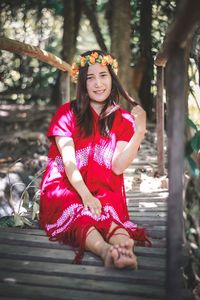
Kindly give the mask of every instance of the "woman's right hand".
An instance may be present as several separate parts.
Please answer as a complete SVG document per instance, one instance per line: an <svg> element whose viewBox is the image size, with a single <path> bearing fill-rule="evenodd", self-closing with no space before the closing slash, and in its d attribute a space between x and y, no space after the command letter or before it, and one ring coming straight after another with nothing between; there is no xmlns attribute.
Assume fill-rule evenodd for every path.
<svg viewBox="0 0 200 300"><path fill-rule="evenodd" d="M146 114L145 110L140 106L138 105L133 107L131 113L134 117L136 125L136 131L139 133L145 134L146 128Z"/></svg>
<svg viewBox="0 0 200 300"><path fill-rule="evenodd" d="M92 214L98 217L101 215L102 206L101 203L98 198L95 197L91 194L87 194L87 196L84 196L82 199L85 209L86 208L90 210Z"/></svg>

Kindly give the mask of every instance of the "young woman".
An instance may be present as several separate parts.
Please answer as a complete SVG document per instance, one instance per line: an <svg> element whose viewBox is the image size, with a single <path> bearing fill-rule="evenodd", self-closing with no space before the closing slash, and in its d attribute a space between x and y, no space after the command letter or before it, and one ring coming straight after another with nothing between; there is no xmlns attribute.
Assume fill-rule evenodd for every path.
<svg viewBox="0 0 200 300"><path fill-rule="evenodd" d="M49 159L41 184L40 226L46 230L50 239L70 244L75 247L80 247L74 261L79 264L85 250L89 250L102 258L105 266L113 266L117 268L137 268L137 260L133 250L134 240L138 241L143 244L150 244L143 228L139 228L130 221L128 213L124 188L123 175L124 170L130 165L136 156L140 144L144 137L146 126L146 115L143 109L130 98L121 85L116 75L117 69L117 61L107 54L99 50L85 52L72 66L72 77L77 80L77 93L76 100L62 105L57 111L52 120L47 135L51 139L51 144L48 155ZM131 113L122 109L119 105L119 94L134 105Z"/></svg>

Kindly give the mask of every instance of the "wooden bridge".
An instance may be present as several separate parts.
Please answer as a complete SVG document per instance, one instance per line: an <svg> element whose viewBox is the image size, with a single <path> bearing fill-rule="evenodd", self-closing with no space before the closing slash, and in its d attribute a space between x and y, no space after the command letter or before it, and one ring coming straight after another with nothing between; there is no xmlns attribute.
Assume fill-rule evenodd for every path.
<svg viewBox="0 0 200 300"><path fill-rule="evenodd" d="M153 243L152 247L142 247L136 246L135 251L138 258L139 265L138 270L118 270L104 267L100 259L88 252L85 254L82 265L77 265L71 264L75 253L68 246L49 241L44 232L37 228L33 229L11 228L0 228L0 299L5 300L11 299L20 300L36 299L39 300L51 299L59 300L63 299L72 300L103 300L148 300L165 299L166 253L166 227L167 199L168 191L157 186L153 182L148 182L148 176L143 172L155 166L155 161L151 161L155 157L151 155L144 160L145 147L150 151L149 145L146 144L141 147L141 155L137 161L126 171L125 178L129 211L132 220L142 226L146 227ZM140 179L141 175L146 176L146 186L143 179L143 190L141 190ZM183 299L189 299L188 294L184 290Z"/></svg>
<svg viewBox="0 0 200 300"><path fill-rule="evenodd" d="M144 248L136 247L135 251L139 260L139 267L137 271L105 269L99 259L93 255L86 253L82 266L72 265L73 252L66 246L62 246L56 243L49 242L43 231L36 229L0 229L0 299L4 300L13 299L17 300L34 299L40 300L51 299L74 299L134 300L163 299L172 300L191 299L186 290L181 290L182 244L182 203L183 191L182 180L184 160L184 107L186 74L187 66L185 57L188 52L191 37L199 24L200 8L200 0L186 1L180 1L178 12L165 37L164 42L155 62L158 67L158 93L157 102L161 101L162 96L164 67L168 65L166 90L168 95L168 137L169 169L170 188L168 202L165 191L152 190L148 193L129 190L127 194L130 214L133 221L147 228L153 243L152 248ZM24 49L20 43L12 47L11 41L7 41L0 39L1 49L36 57L61 69L60 59L54 59L47 54L33 47ZM166 265L166 214L168 206L168 242L167 246L168 260ZM137 162L127 170L127 176L132 178L134 168L141 167L141 163ZM157 118L162 122L157 124L163 130L163 103L160 103L159 109L161 118ZM63 87L67 87L69 83L68 76L66 72L62 76ZM142 159L142 167L146 162L149 166L149 161ZM164 148L159 137L160 151ZM64 65L64 71L69 69L68 65ZM164 286L167 278L167 290ZM66 88L66 95L70 91ZM187 17L190 11L190 18Z"/></svg>

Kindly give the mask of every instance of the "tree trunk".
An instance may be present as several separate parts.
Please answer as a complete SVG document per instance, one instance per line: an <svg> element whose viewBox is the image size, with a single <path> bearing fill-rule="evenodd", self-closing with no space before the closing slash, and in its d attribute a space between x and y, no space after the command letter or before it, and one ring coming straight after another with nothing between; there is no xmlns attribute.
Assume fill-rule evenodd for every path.
<svg viewBox="0 0 200 300"><path fill-rule="evenodd" d="M140 7L140 46L141 56L143 59L144 64L144 68L143 79L140 88L139 94L143 108L146 110L148 118L151 118L153 105L153 97L151 91L151 81L153 77L153 61L151 49L152 49L152 39L151 35L152 23L152 1L141 0Z"/></svg>
<svg viewBox="0 0 200 300"><path fill-rule="evenodd" d="M63 37L63 45L62 56L63 60L72 63L72 60L75 53L76 47L76 38L78 33L81 15L82 9L82 0L64 0L64 14ZM69 96L70 98L69 85L69 74L65 73L59 73L52 97L52 102L58 106L63 102L70 101Z"/></svg>
<svg viewBox="0 0 200 300"><path fill-rule="evenodd" d="M107 15L108 21L111 37L111 53L117 58L119 65L119 78L122 84L131 96L131 93L134 99L135 97L135 92L132 85L132 70L130 66L131 56L130 40L131 36L131 11L130 0L110 0L109 2ZM130 109L130 105L124 100L122 100L121 103L124 108Z"/></svg>

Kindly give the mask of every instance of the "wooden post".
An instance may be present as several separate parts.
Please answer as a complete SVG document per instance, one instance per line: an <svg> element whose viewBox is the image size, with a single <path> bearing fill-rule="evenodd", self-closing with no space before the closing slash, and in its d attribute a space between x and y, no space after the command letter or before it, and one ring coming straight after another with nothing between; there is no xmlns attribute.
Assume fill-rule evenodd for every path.
<svg viewBox="0 0 200 300"><path fill-rule="evenodd" d="M184 106L186 67L184 57L184 50L178 47L174 49L168 62L167 69L167 86L168 108L168 143L169 159L168 157L169 165L169 194L168 205L167 228L167 275L166 288L167 300L178 300L182 299L181 291L182 281L182 272L181 274L182 260L183 212L182 206L183 198L183 180L184 158Z"/></svg>
<svg viewBox="0 0 200 300"><path fill-rule="evenodd" d="M158 170L158 174L162 176L164 175L165 168L164 151L164 103L163 99L164 79L164 69L162 66L158 66L157 69L157 88L156 107L156 120L157 120L156 124L157 138L157 154Z"/></svg>

